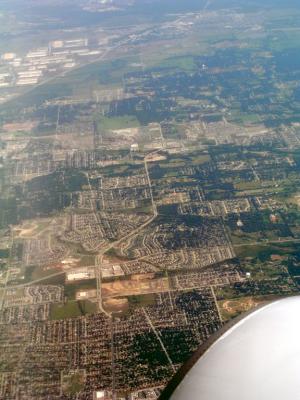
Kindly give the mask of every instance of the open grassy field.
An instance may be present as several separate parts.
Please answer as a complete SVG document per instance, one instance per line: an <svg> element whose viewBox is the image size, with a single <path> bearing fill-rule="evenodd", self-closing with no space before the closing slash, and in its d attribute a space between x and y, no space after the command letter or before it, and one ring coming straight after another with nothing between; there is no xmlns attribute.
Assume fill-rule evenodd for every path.
<svg viewBox="0 0 300 400"><path fill-rule="evenodd" d="M129 296L128 299L130 308L135 308L149 306L154 304L155 302L155 294L153 293L148 293L150 294L137 295Z"/></svg>
<svg viewBox="0 0 300 400"><path fill-rule="evenodd" d="M240 246L234 246L237 257L242 258L257 258L262 260L267 259L272 255L276 255L285 256L289 254L293 254L297 249L297 243L285 243L271 243L251 244L247 244Z"/></svg>
<svg viewBox="0 0 300 400"><path fill-rule="evenodd" d="M67 394L68 395L75 395L83 389L85 382L85 375L84 370L75 370L77 371L72 372L67 375L62 376L62 387L63 393Z"/></svg>
<svg viewBox="0 0 300 400"><path fill-rule="evenodd" d="M50 313L50 319L55 320L59 320L69 318L78 317L84 315L95 313L97 310L97 305L87 300L80 300L78 301L69 301L64 304L51 304Z"/></svg>
<svg viewBox="0 0 300 400"><path fill-rule="evenodd" d="M102 116L98 118L97 119L97 124L98 128L100 131L105 130L114 130L130 128L136 127L140 126L139 122L136 117L127 115L129 116L115 117L111 118Z"/></svg>

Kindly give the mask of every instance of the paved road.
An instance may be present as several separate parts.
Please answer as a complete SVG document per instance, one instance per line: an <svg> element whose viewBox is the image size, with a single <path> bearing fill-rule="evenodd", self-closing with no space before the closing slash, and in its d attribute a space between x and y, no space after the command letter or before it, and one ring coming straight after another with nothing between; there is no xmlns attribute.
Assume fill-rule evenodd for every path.
<svg viewBox="0 0 300 400"><path fill-rule="evenodd" d="M148 182L153 212L153 214L146 222L139 226L129 233L121 238L115 241L108 244L101 249L99 251L98 255L96 259L96 269L97 291L97 295L99 310L105 313L106 315L111 316L103 307L102 300L102 292L101 288L102 284L101 269L102 264L103 266L103 258L105 253L111 249L117 246L122 242L134 236L139 232L148 226L156 218L158 214L156 205L154 201L151 182L149 174L147 162L147 158L158 152L160 150L155 150L145 156L144 160L145 170ZM93 211L96 219L100 224L99 216L96 209L94 204ZM92 191L92 187L90 181L88 172L86 172L86 176L88 181L89 190Z"/></svg>
<svg viewBox="0 0 300 400"><path fill-rule="evenodd" d="M145 316L148 322L159 342L161 346L161 347L164 352L169 363L174 373L176 372L176 368L175 368L171 359L165 347L159 334L155 328L149 316L144 307L142 308Z"/></svg>
<svg viewBox="0 0 300 400"><path fill-rule="evenodd" d="M21 284L15 285L7 285L7 281L6 280L6 284L2 289L1 287L2 293L0 303L0 310L2 309L4 301L4 297L7 289L11 289L20 288L28 286L34 285L37 283L39 283L49 279L55 277L65 274L65 271L59 271L59 272L52 274L46 276L32 281Z"/></svg>

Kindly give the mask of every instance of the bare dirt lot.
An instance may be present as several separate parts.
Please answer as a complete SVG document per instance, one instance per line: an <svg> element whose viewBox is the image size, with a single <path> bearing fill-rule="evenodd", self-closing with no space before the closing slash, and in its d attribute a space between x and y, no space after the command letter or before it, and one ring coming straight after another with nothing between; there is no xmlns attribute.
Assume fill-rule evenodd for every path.
<svg viewBox="0 0 300 400"><path fill-rule="evenodd" d="M169 290L169 283L167 278L161 278L157 279L139 279L121 280L102 284L102 294L103 298L116 297L124 296L137 295L151 293L164 292Z"/></svg>
<svg viewBox="0 0 300 400"><path fill-rule="evenodd" d="M235 317L242 313L246 312L254 308L263 303L276 299L276 296L260 296L256 297L250 296L249 297L239 298L235 299L223 300L219 302L219 306L222 318L225 321Z"/></svg>
<svg viewBox="0 0 300 400"><path fill-rule="evenodd" d="M103 302L103 306L106 311L112 313L122 313L122 314L127 312L129 308L129 303L127 298L109 298L111 299L107 299Z"/></svg>

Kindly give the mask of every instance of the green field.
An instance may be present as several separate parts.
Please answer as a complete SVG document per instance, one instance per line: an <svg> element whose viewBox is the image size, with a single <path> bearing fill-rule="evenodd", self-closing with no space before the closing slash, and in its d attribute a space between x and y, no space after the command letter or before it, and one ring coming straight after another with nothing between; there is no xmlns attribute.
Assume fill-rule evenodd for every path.
<svg viewBox="0 0 300 400"><path fill-rule="evenodd" d="M140 126L140 124L136 117L127 115L120 117L115 117L111 118L102 116L97 118L97 120L96 120L99 131L106 130L114 130L130 128L136 127Z"/></svg>
<svg viewBox="0 0 300 400"><path fill-rule="evenodd" d="M50 319L55 320L60 320L68 318L72 318L95 313L97 310L97 305L87 300L82 300L78 301L69 301L64 304L51 304L50 313Z"/></svg>
<svg viewBox="0 0 300 400"><path fill-rule="evenodd" d="M62 377L62 384L63 392L68 395L75 395L83 389L85 381L85 376L84 371L80 370L79 370L72 372Z"/></svg>

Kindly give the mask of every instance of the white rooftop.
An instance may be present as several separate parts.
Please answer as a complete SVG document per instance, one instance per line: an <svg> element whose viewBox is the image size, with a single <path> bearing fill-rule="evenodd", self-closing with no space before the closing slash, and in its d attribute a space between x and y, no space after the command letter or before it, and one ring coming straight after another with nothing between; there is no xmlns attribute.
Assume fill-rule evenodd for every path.
<svg viewBox="0 0 300 400"><path fill-rule="evenodd" d="M199 359L180 384L171 397L172 400L268 400L297 399L300 395L300 296L274 302L261 308L244 318L220 337Z"/></svg>

